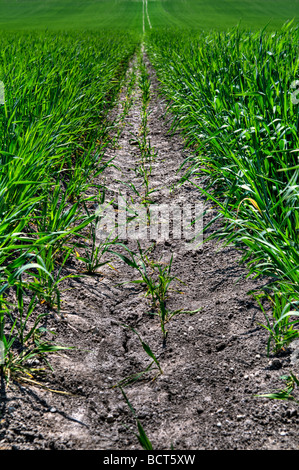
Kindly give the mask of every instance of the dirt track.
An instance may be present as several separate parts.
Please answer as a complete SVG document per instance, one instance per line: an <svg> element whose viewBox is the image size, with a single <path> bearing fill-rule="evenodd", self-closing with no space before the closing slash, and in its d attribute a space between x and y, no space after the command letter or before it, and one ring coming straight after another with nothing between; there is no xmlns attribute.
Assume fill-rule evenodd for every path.
<svg viewBox="0 0 299 470"><path fill-rule="evenodd" d="M159 359L163 372L156 380L141 380L125 388L126 393L155 449L210 449L298 449L299 441L297 431L299 421L296 406L286 403L254 398L254 394L267 392L282 386L279 377L290 371L290 352L277 359L266 358L267 333L257 323L265 321L257 305L246 293L258 285L256 281L246 278L246 270L238 265L238 253L232 248L221 249L215 242L207 242L201 249L190 251L183 250L183 240L167 240L156 243L151 255L154 260L162 259L167 265L173 253L173 273L184 282L183 294L173 293L169 299L169 309L202 310L194 315L176 315L169 324L167 344L164 349L159 321L149 314L150 303L140 286L124 282L136 279L136 273L119 259L113 261L113 269L106 265L98 276L88 276L67 281L65 287L70 289L63 294L63 320L53 314L49 321L59 343L75 346L76 350L52 358L54 372L48 379L48 387L69 393L65 395L49 392L33 386L13 385L7 390L2 383L0 448L37 449L140 449L136 436L125 427L136 431L135 420L119 390L111 387L129 375L145 369L150 361L133 332L119 325L128 324L139 332ZM158 84L149 64L152 96L149 108L149 138L157 156L152 167L151 186L159 189L152 198L159 204L192 204L200 196L190 182L169 192L181 176L176 173L187 155L180 135L169 136L167 123L164 119L165 106L157 94ZM140 92L135 85L132 104L124 122L124 127L117 146L107 151L106 158L115 157L115 166L108 169L105 176L110 190L108 198L124 190L135 197L124 183L133 182L136 187L141 187L141 182L134 169L139 158L137 146L132 143L132 135L138 135L140 128ZM126 96L126 89L121 92L119 109L114 112L120 115ZM76 271L78 264L75 260L68 268L70 273ZM135 242L129 240L129 246L136 249Z"/></svg>

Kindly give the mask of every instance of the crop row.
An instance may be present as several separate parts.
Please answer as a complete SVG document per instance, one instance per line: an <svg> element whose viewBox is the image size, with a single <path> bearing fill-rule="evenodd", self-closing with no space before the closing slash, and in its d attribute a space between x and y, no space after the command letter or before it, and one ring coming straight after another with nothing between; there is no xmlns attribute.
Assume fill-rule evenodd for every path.
<svg viewBox="0 0 299 470"><path fill-rule="evenodd" d="M165 31L153 31L147 35L147 50L161 84L161 91L166 98L172 118L172 129L179 129L184 136L186 145L193 149L193 155L185 163L185 173L181 183L188 179L208 198L218 205L218 215L213 221L221 219L221 228L215 232L214 236L236 246L242 252L242 260L249 267L249 273L261 279L261 288L253 293L264 311L265 319L264 327L269 331L268 354L271 348L276 352L287 346L299 333L296 328L299 298L299 256L298 243L299 215L298 211L299 195L298 177L299 121L298 105L294 99L294 82L298 76L299 62L298 51L299 29L288 23L281 30L274 33L241 31L237 28L224 32L198 33ZM271 305L271 314L264 306Z"/></svg>
<svg viewBox="0 0 299 470"><path fill-rule="evenodd" d="M59 311L60 303L60 284L64 278L64 267L79 245L89 251L83 238L92 233L95 225L95 208L104 195L104 188L99 185L94 188L93 196L86 197L86 190L91 184L92 179L99 175L109 163L103 161L103 155L110 138L111 124L106 116L114 104L124 77L129 60L136 48L136 37L114 33L58 34L6 34L0 35L0 79L5 89L5 102L0 107L0 318L1 371L7 379L17 372L24 374L28 360L37 356L42 357L60 347L49 341L44 326L44 319L53 308ZM86 266L91 269L87 258Z"/></svg>

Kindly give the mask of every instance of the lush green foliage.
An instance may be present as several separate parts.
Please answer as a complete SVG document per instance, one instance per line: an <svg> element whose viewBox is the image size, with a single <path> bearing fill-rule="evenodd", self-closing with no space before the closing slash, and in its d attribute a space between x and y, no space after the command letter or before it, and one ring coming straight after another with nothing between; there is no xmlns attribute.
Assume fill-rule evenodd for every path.
<svg viewBox="0 0 299 470"><path fill-rule="evenodd" d="M0 0L0 28L3 30L60 30L101 30L130 29L142 32L142 3L129 0L24 0L20 1L16 0Z"/></svg>
<svg viewBox="0 0 299 470"><path fill-rule="evenodd" d="M93 232L96 215L87 206L93 202L83 194L94 177L103 171L107 164L102 162L103 153L108 141L109 124L107 120L107 113L115 100L130 58L136 48L136 38L129 35L92 33L88 34L7 34L0 37L0 79L5 83L5 104L0 107L0 292L1 297L0 340L5 343L6 365L10 362L11 348L18 343L21 350L31 340L35 351L38 340L35 332L42 322L42 316L33 321L34 329L28 337L28 328L36 305L46 304L49 308L60 307L60 284L64 278L63 269L75 245L74 239ZM84 259L89 273L99 265L100 252L92 244L91 253L86 252ZM98 203L104 191L100 186L95 193L93 204ZM16 291L17 302L8 304L7 300L14 297ZM8 327L12 328L9 341L6 337Z"/></svg>
<svg viewBox="0 0 299 470"><path fill-rule="evenodd" d="M98 29L128 29L141 33L143 28L142 24L143 0L20 0L0 0L0 29L5 30L28 30L37 29L64 30L79 29L83 30ZM286 21L295 18L298 22L299 0L159 0L148 0L148 9L151 25L155 28L177 28L212 29L222 30L235 26L240 22L242 27L254 29L261 28L270 22L269 29L277 29ZM149 24L145 22L146 31L150 29Z"/></svg>
<svg viewBox="0 0 299 470"><path fill-rule="evenodd" d="M272 324L266 313L266 327L270 332L270 340L274 340L274 349L278 350L298 335L298 330L293 330L299 298L298 213L299 139L298 128L299 122L298 105L292 103L292 83L298 76L299 61L298 50L299 29L286 25L282 30L272 34L263 31L254 33L243 33L236 29L225 33L197 34L154 32L148 36L147 45L150 57L158 73L163 92L169 100L169 110L174 115L173 128L179 128L185 136L187 145L195 149L194 158L185 162L187 172L185 178L191 178L202 192L218 204L225 226L216 234L243 250L243 261L247 261L250 272L265 279L263 292L273 304L274 320ZM209 186L205 189L197 181L197 175L206 175Z"/></svg>

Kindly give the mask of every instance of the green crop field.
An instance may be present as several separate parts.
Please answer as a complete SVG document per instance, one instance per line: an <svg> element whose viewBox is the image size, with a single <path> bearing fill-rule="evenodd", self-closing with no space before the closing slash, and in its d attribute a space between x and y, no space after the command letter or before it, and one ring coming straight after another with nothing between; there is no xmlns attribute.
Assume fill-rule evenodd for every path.
<svg viewBox="0 0 299 470"><path fill-rule="evenodd" d="M0 27L5 30L24 29L77 29L122 28L141 31L142 17L142 0L88 0L84 1L76 0L0 0ZM246 0L242 1L234 0L148 0L148 9L151 21L152 27L186 27L210 29L223 29L234 26L240 22L241 26L255 29L264 26L269 22L272 29L281 26L286 20L294 18L298 20L299 16L299 0Z"/></svg>
<svg viewBox="0 0 299 470"><path fill-rule="evenodd" d="M0 349L0 375L7 381L17 377L35 377L30 363L37 358L47 361L48 353L64 349L46 336L45 318L53 312L60 313L62 290L65 281L75 277L98 275L97 270L109 262L102 260L109 251L142 276L132 282L146 287L146 296L152 296L152 311L159 318L165 347L168 332L165 325L182 310L168 311L166 307L170 283L178 279L171 274L172 258L168 268L148 259L141 249L135 253L122 244L123 253L116 253L110 245L117 245L117 240L106 239L100 246L96 245L97 207L104 202L110 182L105 180L105 172L111 163L104 159L106 148L117 148L123 123L133 102L132 93L137 88L141 94L141 124L139 134L130 140L140 152L139 174L142 178L143 190L131 184L136 198L148 213L153 200L150 182L154 153L148 138L149 114L148 109L151 93L148 59L155 71L161 96L166 104L172 128L180 134L190 154L183 166L184 174L176 190L187 181L217 208L215 219L218 229L213 236L239 249L249 273L264 282L254 295L265 317L263 326L269 337L266 346L267 355L281 353L299 334L298 325L299 309L299 109L299 0L85 0L0 0L0 92L4 89L4 97L0 94ZM141 341L144 350L161 372L160 364L148 345ZM110 117L119 104L122 109L121 118ZM66 266L82 263L81 269L67 271ZM125 88L128 93L120 104L119 95ZM150 445L143 435L145 447ZM265 312L263 302L270 306Z"/></svg>

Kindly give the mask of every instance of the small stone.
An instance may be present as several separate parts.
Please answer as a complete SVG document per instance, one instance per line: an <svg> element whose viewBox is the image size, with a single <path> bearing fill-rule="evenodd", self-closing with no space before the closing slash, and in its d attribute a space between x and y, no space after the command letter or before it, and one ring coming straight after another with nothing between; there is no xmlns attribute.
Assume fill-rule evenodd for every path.
<svg viewBox="0 0 299 470"><path fill-rule="evenodd" d="M250 427L253 423L254 422L250 419L246 419L244 422L245 427Z"/></svg>
<svg viewBox="0 0 299 470"><path fill-rule="evenodd" d="M49 411L52 413L55 413L57 411L55 407L51 407Z"/></svg>
<svg viewBox="0 0 299 470"><path fill-rule="evenodd" d="M96 335L100 333L100 331L98 327L92 327L90 331L91 331L91 333Z"/></svg>
<svg viewBox="0 0 299 470"><path fill-rule="evenodd" d="M270 363L271 370L272 369L276 369L276 370L281 368L282 366L282 365L281 361L277 358L273 359Z"/></svg>
<svg viewBox="0 0 299 470"><path fill-rule="evenodd" d="M239 414L241 415L237 415L237 420L239 421L245 418L245 415Z"/></svg>
<svg viewBox="0 0 299 470"><path fill-rule="evenodd" d="M226 344L223 342L219 343L216 345L216 351L219 352L223 350L224 348L225 350Z"/></svg>
<svg viewBox="0 0 299 470"><path fill-rule="evenodd" d="M109 414L106 419L106 420L108 423L112 423L114 420L114 416L111 414Z"/></svg>
<svg viewBox="0 0 299 470"><path fill-rule="evenodd" d="M286 411L286 415L289 419L290 418L297 416L297 410L295 409L290 409Z"/></svg>

